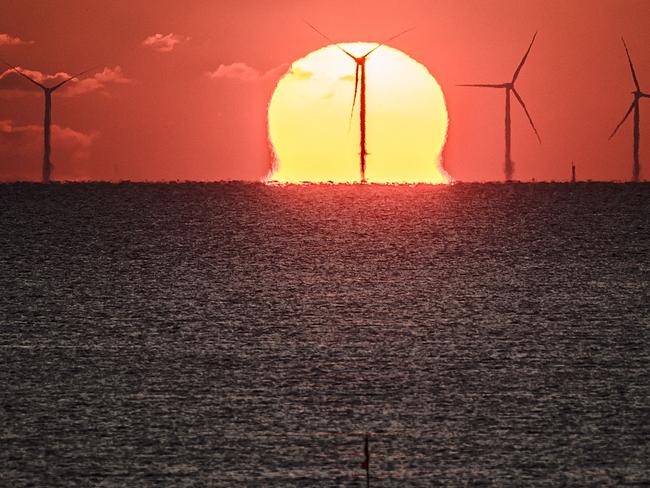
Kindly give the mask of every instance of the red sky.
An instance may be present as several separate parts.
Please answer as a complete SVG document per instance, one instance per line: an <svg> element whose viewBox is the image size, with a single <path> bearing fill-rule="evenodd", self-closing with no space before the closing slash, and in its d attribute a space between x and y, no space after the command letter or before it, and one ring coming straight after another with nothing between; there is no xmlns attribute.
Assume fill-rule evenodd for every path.
<svg viewBox="0 0 650 488"><path fill-rule="evenodd" d="M570 162L575 159L580 179L629 180L632 169L632 122L630 118L613 141L607 139L631 103L633 84L621 40L625 36L643 88L650 93L650 1L646 0L237 0L113 0L0 0L0 58L33 71L33 76L74 73L96 65L98 74L54 95L54 176L61 179L210 180L232 179L257 180L267 175L271 162L266 135L266 107L274 86L287 64L324 45L320 38L301 21L304 17L339 41L377 41L412 25L417 29L391 43L429 68L444 90L450 117L449 139L443 155L445 169L459 181L501 180L503 173L503 95L498 91L461 88L454 85L470 82L502 83L509 79L536 29L540 34L517 84L543 139L540 147L518 106L513 106L513 154L517 179L566 180L570 175ZM29 84L6 74L0 81L0 180L40 178L42 95ZM650 98L641 101L641 151L642 179L650 179ZM369 133L369 149L372 154L372 137Z"/></svg>

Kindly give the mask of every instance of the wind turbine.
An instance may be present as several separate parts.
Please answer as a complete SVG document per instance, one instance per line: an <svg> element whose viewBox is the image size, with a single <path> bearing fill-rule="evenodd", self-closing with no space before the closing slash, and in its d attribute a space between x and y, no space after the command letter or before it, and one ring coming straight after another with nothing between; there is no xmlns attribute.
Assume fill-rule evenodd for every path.
<svg viewBox="0 0 650 488"><path fill-rule="evenodd" d="M636 90L632 92L634 98L622 121L617 126L609 137L610 141L634 109L634 134L633 150L634 160L632 180L635 182L639 182L640 172L639 152L640 142L640 105L639 103L641 98L650 98L650 94L642 93L640 86L630 54L623 38L623 41Z"/></svg>
<svg viewBox="0 0 650 488"><path fill-rule="evenodd" d="M350 117L351 122L356 104L357 93L359 93L360 107L360 173L361 183L366 183L365 171L366 171L367 144L366 135L366 63L368 56L385 44L414 29L412 28L408 29L387 39L363 55L361 56L355 56L333 41L306 20L306 24L329 42L333 44L345 54L354 60L356 64L355 77L355 88L353 102Z"/></svg>
<svg viewBox="0 0 650 488"><path fill-rule="evenodd" d="M515 88L515 84L536 39L537 33L535 33L529 46L524 56L515 71L511 81L499 84L464 84L458 86L469 87L494 88L501 89L505 89L505 175L506 181L512 181L513 171L513 162L511 158L511 96L513 94L522 107L538 140L541 145L541 139L530 115L522 98Z"/></svg>
<svg viewBox="0 0 650 488"><path fill-rule="evenodd" d="M21 71L16 67L3 60L0 60L7 66L18 74L43 90L45 103L44 112L44 149L42 173L42 177L43 183L48 183L51 181L52 165L50 158L51 152L51 118L52 94L57 90L72 80L81 76L93 69L83 71L62 81L52 87L48 87L37 81Z"/></svg>

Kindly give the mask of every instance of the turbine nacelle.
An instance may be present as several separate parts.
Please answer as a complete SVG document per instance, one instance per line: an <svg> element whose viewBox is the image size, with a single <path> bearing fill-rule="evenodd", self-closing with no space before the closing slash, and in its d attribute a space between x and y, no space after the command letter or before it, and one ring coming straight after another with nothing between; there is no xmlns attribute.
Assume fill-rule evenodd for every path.
<svg viewBox="0 0 650 488"><path fill-rule="evenodd" d="M368 53L366 55L359 57L357 57L353 55L344 49L339 45L335 45L346 54L353 60L354 60L357 65L365 65L367 59Z"/></svg>
<svg viewBox="0 0 650 488"><path fill-rule="evenodd" d="M365 64L366 61L368 56L378 48L382 45L381 44L375 47L362 56L356 56L351 53L344 48L339 44L335 44L336 47L353 60L359 65L364 64Z"/></svg>

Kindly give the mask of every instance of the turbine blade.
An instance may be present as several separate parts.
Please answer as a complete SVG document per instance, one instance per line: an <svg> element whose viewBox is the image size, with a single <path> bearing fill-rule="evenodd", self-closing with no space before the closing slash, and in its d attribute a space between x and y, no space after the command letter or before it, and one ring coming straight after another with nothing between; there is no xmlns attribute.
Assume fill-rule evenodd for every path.
<svg viewBox="0 0 650 488"><path fill-rule="evenodd" d="M520 73L520 72L524 65L531 50L536 38L537 34L537 32L536 32L533 37L528 49L525 54L517 68L513 76L512 83L514 84L518 77Z"/></svg>
<svg viewBox="0 0 650 488"><path fill-rule="evenodd" d="M60 88L70 81L74 79L77 79L89 72L97 68L95 67L88 69L81 72L72 76L57 84L49 89L53 92Z"/></svg>
<svg viewBox="0 0 650 488"><path fill-rule="evenodd" d="M405 30L395 35L394 35L387 39L382 42L365 54L365 55L361 57L364 58L370 55L370 54L378 49L387 43L415 29L415 27L411 27L411 28Z"/></svg>
<svg viewBox="0 0 650 488"><path fill-rule="evenodd" d="M521 105L528 119L528 120L536 135L540 144L541 144L541 138L535 126L531 116L527 109L526 105L521 97L515 89L512 90L512 91L518 101Z"/></svg>
<svg viewBox="0 0 650 488"><path fill-rule="evenodd" d="M633 101L625 115L622 120L616 127L612 133L609 137L610 141L611 140L629 116L633 109L635 105L636 100L634 101Z"/></svg>
<svg viewBox="0 0 650 488"><path fill-rule="evenodd" d="M303 19L303 22L320 35L328 41L333 44L336 44L333 40L323 33L313 25L309 22L307 20Z"/></svg>
<svg viewBox="0 0 650 488"><path fill-rule="evenodd" d="M358 90L359 82L359 77L360 65L358 64L356 65L355 80L355 87L354 94L353 103L350 114L349 127L349 131L351 130L351 126L355 107Z"/></svg>
<svg viewBox="0 0 650 488"><path fill-rule="evenodd" d="M46 87L29 76L22 72L16 67L12 65L1 59L0 60L0 61L12 70L29 81L42 89L46 89Z"/></svg>
<svg viewBox="0 0 650 488"><path fill-rule="evenodd" d="M633 79L637 90L640 91L640 86L631 57L627 46L624 39L622 37L622 39L626 52Z"/></svg>
<svg viewBox="0 0 650 488"><path fill-rule="evenodd" d="M473 87L494 88L504 88L506 87L502 84L460 84L455 86L466 87Z"/></svg>
<svg viewBox="0 0 650 488"><path fill-rule="evenodd" d="M312 29L326 40L332 44L333 44L344 53L356 61L357 59L356 57L336 43L329 37L327 36L310 23L304 19L303 18L303 22L304 22Z"/></svg>
<svg viewBox="0 0 650 488"><path fill-rule="evenodd" d="M344 53L351 58L356 62L358 62L358 58L343 48L338 44L336 44L336 47L342 51Z"/></svg>

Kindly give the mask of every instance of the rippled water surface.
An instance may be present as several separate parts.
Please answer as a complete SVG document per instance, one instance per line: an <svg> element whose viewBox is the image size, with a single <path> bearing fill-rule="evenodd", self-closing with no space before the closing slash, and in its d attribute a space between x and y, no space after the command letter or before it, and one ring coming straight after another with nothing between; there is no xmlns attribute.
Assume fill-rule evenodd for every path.
<svg viewBox="0 0 650 488"><path fill-rule="evenodd" d="M363 486L363 432L371 432L371 486L494 485L629 485L650 483L650 189L649 185L567 184L468 185L407 187L365 186L274 186L234 184L117 185L73 184L65 185L0 185L0 486Z"/></svg>

